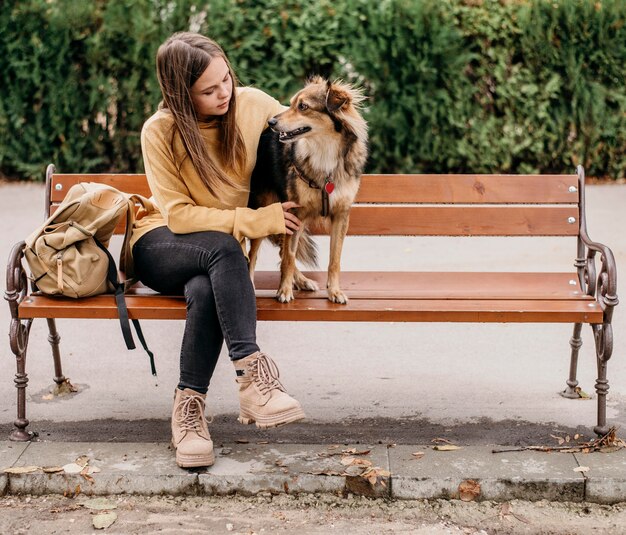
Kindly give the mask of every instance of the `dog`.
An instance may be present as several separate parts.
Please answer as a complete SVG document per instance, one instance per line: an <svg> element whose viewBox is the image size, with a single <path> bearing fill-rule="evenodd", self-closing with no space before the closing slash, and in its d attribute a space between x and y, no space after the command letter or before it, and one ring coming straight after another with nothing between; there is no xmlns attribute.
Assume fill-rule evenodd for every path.
<svg viewBox="0 0 626 535"><path fill-rule="evenodd" d="M303 223L294 235L270 236L272 242L280 246L281 278L276 298L284 304L294 300L294 289L314 291L319 289L317 283L304 276L296 266L296 258L308 265L316 265L316 248L309 232L310 226L321 227L330 233L330 253L327 281L328 298L331 302L345 304L349 301L340 287L340 257L349 222L349 213L359 188L360 180L367 158L368 143L367 124L359 110L364 98L361 92L350 85L339 81L332 82L317 76L308 80L305 86L291 98L289 108L268 121L270 127L261 135L255 168L252 175L249 207L257 208L276 202L295 201L299 206L292 211ZM249 255L252 279L258 253L262 239L251 240Z"/></svg>

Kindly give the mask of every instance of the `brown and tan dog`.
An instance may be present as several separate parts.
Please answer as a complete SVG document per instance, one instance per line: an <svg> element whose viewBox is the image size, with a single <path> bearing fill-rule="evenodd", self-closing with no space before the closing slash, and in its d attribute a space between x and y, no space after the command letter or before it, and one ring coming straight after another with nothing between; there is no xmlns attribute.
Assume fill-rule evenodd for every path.
<svg viewBox="0 0 626 535"><path fill-rule="evenodd" d="M359 105L364 100L362 94L349 85L341 82L331 82L315 76L291 99L289 108L269 121L270 128L261 137L257 159L257 163L252 178L249 206L256 208L275 202L293 201L300 205L294 212L303 224L297 233L271 239L281 247L281 280L277 295L279 301L286 303L294 299L293 289L318 290L317 283L305 277L296 266L296 259L310 264L315 262L315 247L307 229L311 226L326 228L330 235L330 255L327 281L328 297L331 302L346 304L348 300L340 287L340 262L343 243L348 227L350 209L358 191L361 176L367 157L367 124L359 112ZM250 250L250 270L252 277L261 240L252 240Z"/></svg>

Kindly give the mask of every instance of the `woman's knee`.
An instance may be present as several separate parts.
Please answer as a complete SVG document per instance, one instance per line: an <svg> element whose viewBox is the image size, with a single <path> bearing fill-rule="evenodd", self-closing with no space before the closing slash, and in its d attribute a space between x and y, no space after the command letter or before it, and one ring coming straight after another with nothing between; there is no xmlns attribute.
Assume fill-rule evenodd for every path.
<svg viewBox="0 0 626 535"><path fill-rule="evenodd" d="M237 262L247 263L240 243L230 234L214 231L205 234L207 252L210 252L210 259L213 264L215 262L226 261L230 263Z"/></svg>

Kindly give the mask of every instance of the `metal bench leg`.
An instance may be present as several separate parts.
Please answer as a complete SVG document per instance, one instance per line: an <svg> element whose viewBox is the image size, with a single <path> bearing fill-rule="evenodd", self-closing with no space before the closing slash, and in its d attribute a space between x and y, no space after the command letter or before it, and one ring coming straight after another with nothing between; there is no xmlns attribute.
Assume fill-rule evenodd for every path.
<svg viewBox="0 0 626 535"><path fill-rule="evenodd" d="M582 329L582 323L576 323L574 326L573 336L570 340L571 352L570 368L569 373L569 378L566 382L567 388L560 393L563 397L574 399L580 398L580 394L575 390L578 385L577 374L578 357L580 348L582 345L581 333Z"/></svg>
<svg viewBox="0 0 626 535"><path fill-rule="evenodd" d="M54 379L55 383L60 386L64 383L66 379L63 374L59 347L60 337L56 328L56 323L54 318L47 318L47 322L49 330L48 340L51 345L54 363L54 370L55 374Z"/></svg>
<svg viewBox="0 0 626 535"><path fill-rule="evenodd" d="M609 428L606 422L606 399L609 388L607 377L607 362L599 357L597 361L598 369L598 377L595 385L597 396L597 421L598 425L594 427L594 431L597 435L602 436L609 432Z"/></svg>
<svg viewBox="0 0 626 535"><path fill-rule="evenodd" d="M26 355L32 319L23 320L19 318L19 304L27 298L28 288L27 277L22 265L24 242L20 242L14 246L10 254L7 266L7 282L4 296L8 303L11 317L9 336L11 350L16 357L17 372L14 381L17 388L17 418L14 422L15 428L9 438L16 441L27 441L32 438L32 434L25 430L30 421L26 418L26 387L28 383L28 378L26 372Z"/></svg>
<svg viewBox="0 0 626 535"><path fill-rule="evenodd" d="M593 429L597 435L602 436L609 432L609 428L606 421L606 399L609 388L607 376L607 363L611 356L613 345L612 326L608 323L602 324L593 324L592 326L596 347L596 351L598 375L595 385L597 396L597 426Z"/></svg>
<svg viewBox="0 0 626 535"><path fill-rule="evenodd" d="M12 321L10 336L11 342L11 348L16 357L17 371L14 381L17 389L17 418L14 422L15 428L9 438L14 441L30 441L33 434L25 430L30 421L26 418L26 389L28 382L28 377L25 371L26 365L26 356L29 333L32 322L32 319L26 322L22 322L16 323Z"/></svg>

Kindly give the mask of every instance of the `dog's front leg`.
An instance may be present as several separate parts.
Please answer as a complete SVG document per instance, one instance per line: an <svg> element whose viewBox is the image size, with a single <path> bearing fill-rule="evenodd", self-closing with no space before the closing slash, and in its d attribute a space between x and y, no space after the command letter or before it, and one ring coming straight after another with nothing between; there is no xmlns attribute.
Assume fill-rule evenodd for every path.
<svg viewBox="0 0 626 535"><path fill-rule="evenodd" d="M294 281L294 276L296 269L296 254L298 242L302 229L291 235L286 234L283 238L280 255L281 257L281 279L279 288L276 296L278 300L283 303L288 303L294 299L293 291Z"/></svg>
<svg viewBox="0 0 626 535"><path fill-rule="evenodd" d="M347 296L343 293L340 287L340 263L344 239L347 232L349 221L349 211L345 210L331 215L330 252L328 271L327 287L328 291L328 299L333 302L342 304L346 304L348 300Z"/></svg>

